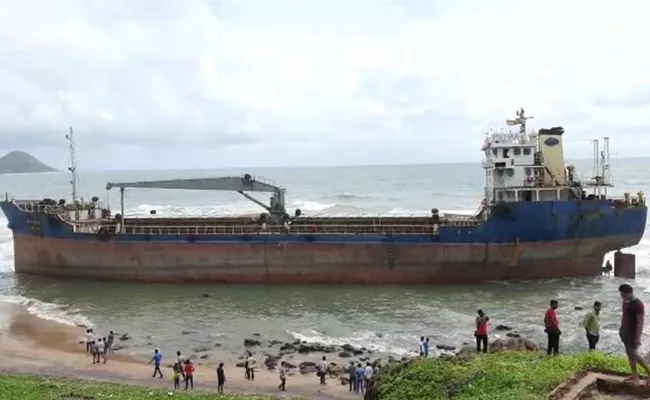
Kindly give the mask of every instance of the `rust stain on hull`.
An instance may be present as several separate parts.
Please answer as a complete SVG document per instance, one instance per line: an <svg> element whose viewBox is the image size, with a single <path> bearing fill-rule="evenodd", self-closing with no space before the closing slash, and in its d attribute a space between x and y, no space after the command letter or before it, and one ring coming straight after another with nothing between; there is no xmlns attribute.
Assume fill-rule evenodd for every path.
<svg viewBox="0 0 650 400"><path fill-rule="evenodd" d="M600 239L582 239L578 241L544 242L520 244L414 244L389 247L385 244L323 244L308 243L279 245L275 244L253 243L212 244L75 241L14 234L15 270L19 273L74 278L122 281L159 282L286 283L361 283L365 284L416 283L464 283L497 280L527 280L563 277L590 277L600 275L603 256L613 249L625 247L632 238L624 235Z"/></svg>

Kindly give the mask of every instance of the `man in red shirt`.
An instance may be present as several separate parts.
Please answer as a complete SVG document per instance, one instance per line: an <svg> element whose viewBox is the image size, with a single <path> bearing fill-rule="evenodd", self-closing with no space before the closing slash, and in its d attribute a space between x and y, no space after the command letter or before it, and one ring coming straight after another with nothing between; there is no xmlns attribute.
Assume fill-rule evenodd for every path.
<svg viewBox="0 0 650 400"><path fill-rule="evenodd" d="M545 314L544 320L545 330L548 339L547 352L548 355L559 355L559 341L561 333L559 326L559 322L555 311L558 307L558 300L551 300L550 305Z"/></svg>
<svg viewBox="0 0 650 400"><path fill-rule="evenodd" d="M643 302L634 295L632 286L628 284L622 284L619 288L619 292L623 300L621 326L619 332L620 337L625 347L632 374L625 381L638 381L638 377L637 364L640 364L649 376L650 371L646 362L638 353L638 348L640 347L643 330L645 308ZM646 382L650 384L650 375Z"/></svg>

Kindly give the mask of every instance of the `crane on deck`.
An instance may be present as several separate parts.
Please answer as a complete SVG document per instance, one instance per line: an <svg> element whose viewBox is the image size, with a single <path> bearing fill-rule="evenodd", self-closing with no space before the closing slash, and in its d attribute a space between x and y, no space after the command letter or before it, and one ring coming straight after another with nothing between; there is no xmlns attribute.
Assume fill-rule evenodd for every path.
<svg viewBox="0 0 650 400"><path fill-rule="evenodd" d="M261 180L247 173L242 176L233 176L209 178L183 179L162 180L152 181L118 182L108 182L106 186L106 191L116 187L120 189L121 201L120 207L121 215L124 216L124 192L126 188L165 189L190 190L235 191L268 211L272 218L284 219L286 214L285 199L286 189ZM267 192L272 194L268 205L245 192Z"/></svg>

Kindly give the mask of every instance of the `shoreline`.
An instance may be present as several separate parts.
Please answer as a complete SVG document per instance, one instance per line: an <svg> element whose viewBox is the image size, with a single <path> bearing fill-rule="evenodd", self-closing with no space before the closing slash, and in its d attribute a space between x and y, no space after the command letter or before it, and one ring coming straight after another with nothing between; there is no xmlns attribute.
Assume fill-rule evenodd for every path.
<svg viewBox="0 0 650 400"><path fill-rule="evenodd" d="M86 330L81 327L74 327L40 318L29 313L21 307L15 307L11 311L4 330L0 332L0 356L4 360L0 373L16 375L38 375L86 379L138 385L173 390L173 385L171 381L172 371L169 367L175 359L175 354L163 354L162 369L165 379L151 378L153 367L139 355L113 353L106 364L92 364L91 356L86 353L84 344L79 343ZM281 396L304 396L321 399L357 399L361 397L350 393L337 377L329 377L327 385L321 386L315 373L301 373L299 369L291 369L288 375L286 392L280 392L277 388L279 381L278 372L267 370L263 360L258 355L255 372L255 381L247 381L244 377L244 369L237 366L238 362L225 357L220 361L193 360L196 366L195 379L195 390L216 391L216 364L224 361L226 374L225 391L235 393L250 393ZM314 361L317 361L313 355L306 355Z"/></svg>

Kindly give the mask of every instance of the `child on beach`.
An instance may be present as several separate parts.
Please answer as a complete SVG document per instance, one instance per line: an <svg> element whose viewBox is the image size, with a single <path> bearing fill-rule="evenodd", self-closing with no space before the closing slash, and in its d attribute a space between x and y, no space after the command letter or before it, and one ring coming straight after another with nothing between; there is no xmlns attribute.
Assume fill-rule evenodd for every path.
<svg viewBox="0 0 650 400"><path fill-rule="evenodd" d="M192 390L193 388L193 374L195 370L194 366L188 358L185 362L184 370L185 376L185 390L187 390L189 386Z"/></svg>
<svg viewBox="0 0 650 400"><path fill-rule="evenodd" d="M172 381L174 385L174 389L180 389L180 368L181 368L178 363L174 363L173 368L173 376Z"/></svg>
<svg viewBox="0 0 650 400"><path fill-rule="evenodd" d="M223 393L223 386L226 380L225 375L224 367L224 363L220 363L217 369L218 389L218 393L224 394Z"/></svg>

